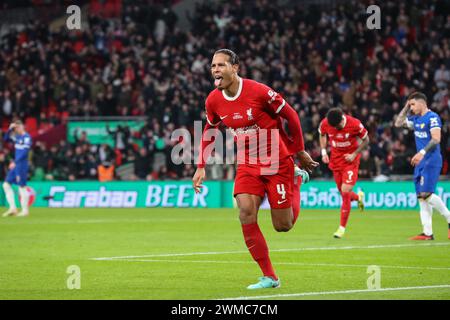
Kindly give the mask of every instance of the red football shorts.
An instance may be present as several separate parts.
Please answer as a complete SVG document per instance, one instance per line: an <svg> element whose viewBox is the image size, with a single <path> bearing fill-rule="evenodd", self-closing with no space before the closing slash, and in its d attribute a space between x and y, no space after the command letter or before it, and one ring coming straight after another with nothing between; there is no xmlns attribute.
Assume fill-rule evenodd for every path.
<svg viewBox="0 0 450 320"><path fill-rule="evenodd" d="M342 184L355 185L357 181L358 177L359 165L351 165L339 170L334 170L333 173L334 179L339 190L340 192Z"/></svg>
<svg viewBox="0 0 450 320"><path fill-rule="evenodd" d="M272 209L282 209L292 207L292 196L294 181L294 164L293 159L290 157L280 161L280 165L276 174L272 175L261 175L261 166L251 165L240 165L237 170L234 189L234 195L246 193L260 196L262 199L267 194L269 203Z"/></svg>

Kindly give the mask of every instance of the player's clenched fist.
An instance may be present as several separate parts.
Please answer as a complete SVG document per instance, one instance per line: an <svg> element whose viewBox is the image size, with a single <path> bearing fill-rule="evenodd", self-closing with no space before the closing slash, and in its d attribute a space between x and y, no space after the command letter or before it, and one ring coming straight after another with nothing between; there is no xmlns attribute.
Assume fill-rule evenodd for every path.
<svg viewBox="0 0 450 320"><path fill-rule="evenodd" d="M355 153L351 153L349 154L345 154L344 157L346 161L350 163L354 161L357 155Z"/></svg>
<svg viewBox="0 0 450 320"><path fill-rule="evenodd" d="M202 184L206 174L205 173L205 169L203 168L197 168L197 169L192 180L193 182L193 187L195 191L195 193L200 193L200 189L202 188Z"/></svg>
<svg viewBox="0 0 450 320"><path fill-rule="evenodd" d="M424 157L424 155L420 152L416 154L411 160L411 162L412 166L416 166L417 165L421 162Z"/></svg>
<svg viewBox="0 0 450 320"><path fill-rule="evenodd" d="M322 162L326 164L329 164L330 162L330 157L329 159L327 151L326 149L322 149Z"/></svg>
<svg viewBox="0 0 450 320"><path fill-rule="evenodd" d="M313 169L319 165L319 163L313 160L310 156L306 151L299 151L297 155L298 158L302 168L306 170L310 173L311 173Z"/></svg>

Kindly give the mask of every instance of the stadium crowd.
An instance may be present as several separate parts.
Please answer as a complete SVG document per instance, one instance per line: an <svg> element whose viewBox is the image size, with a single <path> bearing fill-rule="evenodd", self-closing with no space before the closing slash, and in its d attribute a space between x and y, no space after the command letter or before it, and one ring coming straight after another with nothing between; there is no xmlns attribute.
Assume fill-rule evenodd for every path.
<svg viewBox="0 0 450 320"><path fill-rule="evenodd" d="M366 4L362 1L345 1L331 7L293 5L279 6L276 1L228 1L218 4L206 1L197 5L193 14L189 16L191 28L181 30L177 25L177 17L170 6L141 0L123 2L121 19L103 19L93 14L88 17L88 27L82 31L54 30L38 21L32 22L21 32L12 31L0 40L0 115L3 128L13 118L35 118L40 129L66 122L68 116L137 116L146 117L147 125L134 133L125 127L113 132L115 145L92 145L84 132L78 132L74 143L63 141L51 146L36 142L32 156L33 176L37 179L97 179L102 172L101 180L119 179L116 170L122 165L133 164L134 170L129 179L190 179L194 171L194 165L174 165L169 159L174 142L169 138L175 128L192 129L194 120L205 120L203 101L213 87L209 70L210 58L216 49L226 47L237 52L241 60L241 75L267 84L282 94L299 113L307 149L316 160L320 158L317 128L329 107L338 106L360 119L369 131L371 146L362 154L360 176L364 178L413 173L408 161L415 152L412 133L393 128L393 121L409 93L418 89L427 95L431 109L439 113L443 122L442 149L445 161L443 174L449 174L450 150L450 6L444 1L384 1L381 5L381 30L369 30L366 25ZM233 166L211 165L208 169L214 178L232 178ZM4 175L11 152L4 146L0 155L0 174ZM315 172L316 176L329 176L331 172L323 165Z"/></svg>

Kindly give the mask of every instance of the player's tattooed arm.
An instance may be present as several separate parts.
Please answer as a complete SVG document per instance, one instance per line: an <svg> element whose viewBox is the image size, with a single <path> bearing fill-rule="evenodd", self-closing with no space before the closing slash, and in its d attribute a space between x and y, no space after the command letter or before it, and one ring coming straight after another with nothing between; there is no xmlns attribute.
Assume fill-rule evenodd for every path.
<svg viewBox="0 0 450 320"><path fill-rule="evenodd" d="M431 130L431 139L429 142L423 149L425 152L426 153L433 150L440 144L441 140L441 129L439 128L435 128Z"/></svg>
<svg viewBox="0 0 450 320"><path fill-rule="evenodd" d="M437 140L433 139L431 139L427 145L422 149L426 152L428 152L434 150L439 143Z"/></svg>
<svg viewBox="0 0 450 320"><path fill-rule="evenodd" d="M362 140L362 141L359 145L357 149L355 150L355 154L359 154L360 153L368 146L370 141L368 136L366 133L366 135Z"/></svg>
<svg viewBox="0 0 450 320"><path fill-rule="evenodd" d="M399 128L402 127L406 128L410 128L408 124L407 117L410 108L409 103L407 101L404 107L399 114L396 119L394 125Z"/></svg>
<svg viewBox="0 0 450 320"><path fill-rule="evenodd" d="M351 162L356 158L358 154L362 152L369 144L370 141L368 136L366 133L366 135L362 140L358 147L354 152L350 154L346 154L345 157L346 161Z"/></svg>
<svg viewBox="0 0 450 320"><path fill-rule="evenodd" d="M436 128L432 130L431 131L431 138L428 144L414 156L411 160L411 165L415 166L421 162L427 152L434 150L440 143L441 139L441 132L440 128Z"/></svg>
<svg viewBox="0 0 450 320"><path fill-rule="evenodd" d="M3 140L6 141L13 141L13 143L15 139L15 135L14 130L16 126L16 124L15 123L11 123L8 129L3 135Z"/></svg>

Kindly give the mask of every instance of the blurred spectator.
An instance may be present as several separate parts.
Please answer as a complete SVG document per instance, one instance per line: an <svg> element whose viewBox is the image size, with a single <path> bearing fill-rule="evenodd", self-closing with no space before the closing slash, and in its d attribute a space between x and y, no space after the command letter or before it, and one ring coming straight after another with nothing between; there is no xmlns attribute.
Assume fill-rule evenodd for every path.
<svg viewBox="0 0 450 320"><path fill-rule="evenodd" d="M5 153L2 150L0 153L0 177L1 181L4 181L6 177L6 174L8 169L8 165Z"/></svg>
<svg viewBox="0 0 450 320"><path fill-rule="evenodd" d="M377 173L375 161L371 156L370 158L370 154L369 150L364 150L362 153L360 160L359 174L359 178L366 179L371 179L377 175Z"/></svg>
<svg viewBox="0 0 450 320"><path fill-rule="evenodd" d="M214 150L207 162L210 165L206 167L206 172L207 176L214 180L219 180L224 178L224 174L223 157L215 150Z"/></svg>
<svg viewBox="0 0 450 320"><path fill-rule="evenodd" d="M114 157L114 153L111 147L107 144L103 144L99 146L98 153L98 158L100 163L104 163L107 162L111 163L113 161Z"/></svg>
<svg viewBox="0 0 450 320"><path fill-rule="evenodd" d="M144 180L149 180L149 177L151 173L151 158L146 148L143 147L139 149L139 153L136 157L135 161L134 162L134 173L137 179Z"/></svg>
<svg viewBox="0 0 450 320"><path fill-rule="evenodd" d="M450 70L446 69L445 64L441 64L439 69L436 70L434 76L434 80L436 84L436 85L439 89L443 89L447 88L447 87L450 82Z"/></svg>
<svg viewBox="0 0 450 320"><path fill-rule="evenodd" d="M115 168L114 165L111 164L111 162L105 161L104 161L97 167L98 175L98 181L102 182L106 182L111 181L114 179L114 172Z"/></svg>
<svg viewBox="0 0 450 320"><path fill-rule="evenodd" d="M114 140L114 148L119 150L123 152L124 151L129 148L129 142L130 136L131 134L128 126L123 127L120 125L117 126L116 130L111 130L108 124L106 128L108 133L112 135Z"/></svg>

